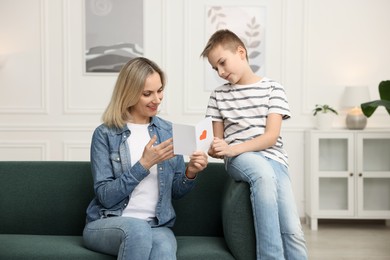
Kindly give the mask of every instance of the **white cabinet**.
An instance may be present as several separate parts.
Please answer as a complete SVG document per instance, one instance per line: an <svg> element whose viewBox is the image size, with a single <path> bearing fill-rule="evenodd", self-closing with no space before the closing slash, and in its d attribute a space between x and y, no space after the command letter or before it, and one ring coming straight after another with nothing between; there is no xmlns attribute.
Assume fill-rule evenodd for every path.
<svg viewBox="0 0 390 260"><path fill-rule="evenodd" d="M390 217L390 129L384 130L310 130L305 132L305 209L307 220L313 231L318 229L318 219L386 219L388 224Z"/></svg>

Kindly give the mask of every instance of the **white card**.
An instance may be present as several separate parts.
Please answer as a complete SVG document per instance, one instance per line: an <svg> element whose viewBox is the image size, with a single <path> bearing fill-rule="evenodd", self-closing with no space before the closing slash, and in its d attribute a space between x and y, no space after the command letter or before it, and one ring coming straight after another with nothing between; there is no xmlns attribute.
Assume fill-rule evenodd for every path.
<svg viewBox="0 0 390 260"><path fill-rule="evenodd" d="M196 151L202 151L207 152L213 140L213 135L212 122L211 117L207 117L194 126L193 125L177 124L173 123L173 136L174 154L189 155Z"/></svg>

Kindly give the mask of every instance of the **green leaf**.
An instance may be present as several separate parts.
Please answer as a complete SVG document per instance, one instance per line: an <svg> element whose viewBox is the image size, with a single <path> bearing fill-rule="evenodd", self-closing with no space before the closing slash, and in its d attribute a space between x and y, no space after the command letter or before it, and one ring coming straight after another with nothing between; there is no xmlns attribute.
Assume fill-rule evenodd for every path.
<svg viewBox="0 0 390 260"><path fill-rule="evenodd" d="M366 117L370 117L376 110L378 106L384 106L389 115L390 115L390 80L380 82L378 88L380 96L380 98L382 99L373 101L367 102L361 104L361 108L363 113Z"/></svg>
<svg viewBox="0 0 390 260"><path fill-rule="evenodd" d="M386 100L375 100L377 101L373 101L364 103L361 104L361 108L363 112L366 117L369 117L374 113L378 106L384 106L387 111L389 114L390 116L390 101Z"/></svg>
<svg viewBox="0 0 390 260"><path fill-rule="evenodd" d="M382 100L386 100L390 101L390 80L386 80L388 81L384 81L380 82L379 87L379 91L381 101Z"/></svg>
<svg viewBox="0 0 390 260"><path fill-rule="evenodd" d="M315 116L320 112L325 113L329 113L329 111L335 113L337 116L338 114L338 112L334 109L328 105L326 104L322 105L318 104L316 104L314 109L312 111L314 116Z"/></svg>
<svg viewBox="0 0 390 260"><path fill-rule="evenodd" d="M363 113L366 117L370 117L375 111L377 107L376 101L373 101L369 102L363 103L362 102L361 107Z"/></svg>

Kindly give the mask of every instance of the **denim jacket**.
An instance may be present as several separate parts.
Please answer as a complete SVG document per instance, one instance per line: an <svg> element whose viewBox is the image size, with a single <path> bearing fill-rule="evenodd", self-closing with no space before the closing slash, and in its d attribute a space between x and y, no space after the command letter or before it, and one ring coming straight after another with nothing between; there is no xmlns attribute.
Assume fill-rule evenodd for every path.
<svg viewBox="0 0 390 260"><path fill-rule="evenodd" d="M149 174L149 170L146 169L138 162L131 166L130 154L127 139L131 133L126 124L122 129L114 128L110 128L103 124L96 128L92 136L91 153L91 167L94 185L95 198L92 200L87 209L87 222L91 222L100 218L121 216L124 209L127 205L129 201L129 196L137 185ZM168 160L158 163L157 167L159 182L159 199L156 208L156 217L154 225L159 226L173 226L176 216L171 202L172 198L176 199L181 197L191 190L195 184L194 180L188 179L185 175L185 165L183 156L178 155ZM150 136L156 135L157 139L156 143L160 143L172 137L172 124L156 116L152 118L148 128Z"/></svg>

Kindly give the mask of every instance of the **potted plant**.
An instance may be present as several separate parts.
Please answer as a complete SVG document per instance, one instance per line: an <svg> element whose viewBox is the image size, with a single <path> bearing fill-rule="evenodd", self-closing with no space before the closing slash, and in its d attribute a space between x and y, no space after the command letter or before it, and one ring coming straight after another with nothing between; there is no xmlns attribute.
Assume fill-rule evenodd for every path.
<svg viewBox="0 0 390 260"><path fill-rule="evenodd" d="M390 116L390 80L387 80L385 81L380 82L378 89L379 91L380 99L378 100L367 102L361 104L361 108L363 112L366 117L369 117L374 113L378 106L384 106Z"/></svg>
<svg viewBox="0 0 390 260"><path fill-rule="evenodd" d="M314 109L313 110L313 116L315 116L317 120L317 128L320 129L328 129L332 127L332 123L333 121L334 115L338 115L338 112L333 108L326 104L322 105L318 104L316 104Z"/></svg>

